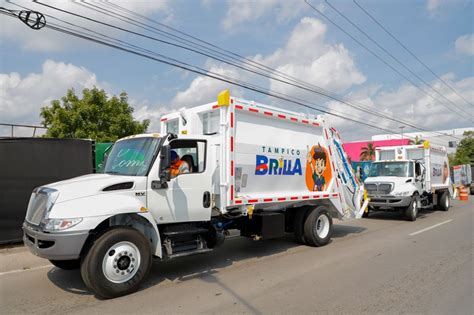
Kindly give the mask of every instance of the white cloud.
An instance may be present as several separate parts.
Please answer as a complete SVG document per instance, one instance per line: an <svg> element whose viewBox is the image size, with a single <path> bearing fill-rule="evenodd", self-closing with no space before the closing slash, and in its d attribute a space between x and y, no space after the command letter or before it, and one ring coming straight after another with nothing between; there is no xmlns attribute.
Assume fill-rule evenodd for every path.
<svg viewBox="0 0 474 315"><path fill-rule="evenodd" d="M260 0L256 1L244 0L228 0L227 2L228 8L225 16L222 22L224 29L229 30L237 26L247 22L253 22L265 16L270 15L274 16L279 23L286 23L292 19L296 18L302 11L305 7L304 1L294 0L287 0L283 1L279 0Z"/></svg>
<svg viewBox="0 0 474 315"><path fill-rule="evenodd" d="M426 7L429 13L431 14L435 14L438 8L442 3L442 1L440 0L428 0L427 3Z"/></svg>
<svg viewBox="0 0 474 315"><path fill-rule="evenodd" d="M173 108L184 107L190 107L211 102L216 99L219 92L225 89L231 89L233 97L242 95L241 90L236 88L228 83L204 76L199 76L194 79L186 90L178 92L172 101ZM220 66L210 63L209 71L218 74L218 75L231 77L238 80L240 77L239 73L235 69L225 66Z"/></svg>
<svg viewBox="0 0 474 315"><path fill-rule="evenodd" d="M472 56L474 55L474 34L465 34L467 35L460 36L455 42L455 49L456 53L465 55Z"/></svg>
<svg viewBox="0 0 474 315"><path fill-rule="evenodd" d="M446 100L434 100L412 85L403 84L398 89L383 89L379 86L374 86L362 89L349 96L351 102L364 105L370 109L410 123L421 128L432 130L439 130L472 126L472 123L455 113L451 104L444 106L440 103ZM343 111L345 115L357 120L369 123L385 129L391 130L395 133L399 132L398 127L403 124L385 119L375 117L357 110L335 102L330 102L329 107L333 110ZM340 131L343 136L344 140L369 139L370 135L388 133L380 130L373 130L356 123L337 118L331 118L332 122ZM450 73L442 76L443 80L447 82L466 99L474 99L474 76L458 80ZM434 81L430 85L469 113L470 110L460 98L440 81ZM418 131L410 127L406 127L405 132L411 132Z"/></svg>
<svg viewBox="0 0 474 315"><path fill-rule="evenodd" d="M348 50L341 44L330 45L325 42L326 25L317 19L305 17L300 22L293 30L287 42L284 47L277 50L268 56L255 56L256 60L290 76L304 80L306 82L337 93L343 92L354 85L358 85L364 83L366 79L364 75L358 70L352 57ZM279 92L299 97L309 96L310 95L299 88L275 81L272 81L270 85L271 89ZM315 94L311 94L313 100Z"/></svg>
<svg viewBox="0 0 474 315"><path fill-rule="evenodd" d="M3 16L0 23L0 40L8 40L16 43L24 50L30 51L49 52L68 50L76 50L85 46L85 41L45 28L38 30L33 30L29 28L17 19ZM116 30L64 13L58 11L29 1L19 0L15 3L39 12L63 19L69 22L92 29L97 32L102 32L112 36L123 35ZM135 1L115 0L111 2L143 15L150 15L156 13L160 13L165 21L169 21L173 19L173 13L171 9L169 0L143 1ZM127 25L127 27L132 28L130 25L113 18L87 8L79 1L41 1L47 4L82 15L105 22L116 24ZM3 0L0 0L0 6L15 10L23 10L23 9ZM46 23L62 24L63 23L46 16ZM113 10L99 1L92 4Z"/></svg>
<svg viewBox="0 0 474 315"><path fill-rule="evenodd" d="M4 73L0 74L0 115L2 122L7 123L30 124L39 124L41 120L39 115L41 107L49 105L51 100L64 96L67 90L72 87L79 91L85 88L89 88L100 85L95 74L84 68L69 64L48 60L43 63L41 73L31 73L23 77L19 73L13 72L8 74Z"/></svg>

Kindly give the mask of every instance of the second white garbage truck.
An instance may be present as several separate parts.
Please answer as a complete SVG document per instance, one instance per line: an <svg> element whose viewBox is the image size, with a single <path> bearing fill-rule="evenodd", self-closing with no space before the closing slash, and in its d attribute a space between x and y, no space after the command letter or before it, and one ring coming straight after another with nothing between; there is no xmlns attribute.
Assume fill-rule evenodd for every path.
<svg viewBox="0 0 474 315"><path fill-rule="evenodd" d="M223 242L229 229L238 229L241 235L255 240L279 237L291 231L299 242L312 246L326 245L332 236L332 217L346 218L361 217L363 210L363 190L357 182L347 161L337 131L327 125L322 117L310 117L230 97L228 91L223 91L216 102L172 113L162 117L162 133L131 136L117 141L108 155L104 173L84 176L35 188L31 197L24 225L24 242L34 254L48 259L57 267L67 269L80 268L84 283L99 296L113 298L134 291L150 269L152 257L173 258L212 251Z"/></svg>
<svg viewBox="0 0 474 315"><path fill-rule="evenodd" d="M449 209L453 193L453 189L450 177L449 165L447 153L444 147L433 145L426 141L423 145L414 145L383 147L376 148L376 160L372 163L369 173L364 185L370 199L369 206L365 211L365 217L371 211L401 211L409 221L415 221L420 209L430 209L437 208L445 211Z"/></svg>

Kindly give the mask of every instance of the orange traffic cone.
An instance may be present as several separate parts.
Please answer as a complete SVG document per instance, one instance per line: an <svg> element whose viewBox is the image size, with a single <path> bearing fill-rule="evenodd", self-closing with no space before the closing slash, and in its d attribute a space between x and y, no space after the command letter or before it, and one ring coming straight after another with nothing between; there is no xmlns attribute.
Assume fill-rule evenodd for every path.
<svg viewBox="0 0 474 315"><path fill-rule="evenodd" d="M466 188L467 187L461 186L459 188L459 199L462 201L468 201L468 192Z"/></svg>

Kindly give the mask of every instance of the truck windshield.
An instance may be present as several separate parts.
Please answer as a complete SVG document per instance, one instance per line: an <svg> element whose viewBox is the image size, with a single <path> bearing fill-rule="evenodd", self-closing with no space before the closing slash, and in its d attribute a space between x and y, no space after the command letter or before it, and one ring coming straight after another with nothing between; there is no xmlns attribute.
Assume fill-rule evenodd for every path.
<svg viewBox="0 0 474 315"><path fill-rule="evenodd" d="M104 171L104 173L111 174L135 176L142 176L146 175L154 155L159 142L159 138L145 138L134 138L120 141L114 144L113 148L108 156Z"/></svg>
<svg viewBox="0 0 474 315"><path fill-rule="evenodd" d="M374 162L371 166L370 171L368 176L371 177L385 176L408 177L413 177L413 162L405 161L407 162Z"/></svg>

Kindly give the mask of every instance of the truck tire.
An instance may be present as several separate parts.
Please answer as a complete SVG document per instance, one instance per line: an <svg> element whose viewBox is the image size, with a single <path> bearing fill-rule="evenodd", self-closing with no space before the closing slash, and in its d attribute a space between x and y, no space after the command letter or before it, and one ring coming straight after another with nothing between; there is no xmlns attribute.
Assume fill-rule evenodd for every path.
<svg viewBox="0 0 474 315"><path fill-rule="evenodd" d="M450 200L448 192L444 191L442 194L439 198L438 203L438 209L444 211L448 211L450 207Z"/></svg>
<svg viewBox="0 0 474 315"><path fill-rule="evenodd" d="M405 216L408 221L416 221L416 220L418 213L418 198L415 194L415 196L413 196L408 207L405 210Z"/></svg>
<svg viewBox="0 0 474 315"><path fill-rule="evenodd" d="M118 297L128 294L137 290L142 280L148 273L151 267L152 261L150 246L148 241L142 233L132 228L126 227L121 227L108 230L95 240L81 264L81 275L85 284L99 296L106 299Z"/></svg>
<svg viewBox="0 0 474 315"><path fill-rule="evenodd" d="M367 218L369 217L370 209L368 205L366 209L363 213L362 216L363 218Z"/></svg>
<svg viewBox="0 0 474 315"><path fill-rule="evenodd" d="M297 242L301 244L306 244L306 242L304 234L304 224L308 211L308 207L302 207L298 209L297 208L296 213L294 219L294 235Z"/></svg>
<svg viewBox="0 0 474 315"><path fill-rule="evenodd" d="M56 267L65 270L72 270L79 269L80 267L80 259L76 259L72 260L48 260Z"/></svg>
<svg viewBox="0 0 474 315"><path fill-rule="evenodd" d="M318 247L328 244L331 238L332 234L332 219L328 212L326 207L320 206L309 211L304 224L304 234L305 240L307 245Z"/></svg>

